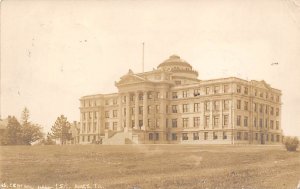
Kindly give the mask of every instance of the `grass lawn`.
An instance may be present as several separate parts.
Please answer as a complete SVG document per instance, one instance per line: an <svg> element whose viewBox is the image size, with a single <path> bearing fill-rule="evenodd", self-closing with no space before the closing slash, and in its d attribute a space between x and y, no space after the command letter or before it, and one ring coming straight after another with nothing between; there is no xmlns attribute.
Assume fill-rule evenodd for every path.
<svg viewBox="0 0 300 189"><path fill-rule="evenodd" d="M38 185L55 186L55 185L73 188L83 184L89 184L90 187L113 189L117 188L124 189L155 189L159 188L164 189L178 188L182 189L217 188L240 188L249 189L255 188L259 189L264 188L276 189L287 188L295 189L300 179L300 152L288 152L281 146L219 146L197 145L133 145L113 146L91 145L71 145L67 146L1 146L1 169L0 182L22 184L38 187Z"/></svg>

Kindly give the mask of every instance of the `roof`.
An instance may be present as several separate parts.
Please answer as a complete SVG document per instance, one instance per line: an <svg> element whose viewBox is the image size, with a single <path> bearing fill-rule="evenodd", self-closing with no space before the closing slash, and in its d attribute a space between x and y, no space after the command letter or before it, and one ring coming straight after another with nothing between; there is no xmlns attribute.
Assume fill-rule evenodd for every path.
<svg viewBox="0 0 300 189"><path fill-rule="evenodd" d="M184 60L180 58L181 57L177 55L173 55L169 57L170 58L166 60L162 63L158 65L158 69L159 68L163 66L184 66L188 67L192 69L192 66Z"/></svg>
<svg viewBox="0 0 300 189"><path fill-rule="evenodd" d="M8 124L8 119L0 119L0 129L6 129Z"/></svg>

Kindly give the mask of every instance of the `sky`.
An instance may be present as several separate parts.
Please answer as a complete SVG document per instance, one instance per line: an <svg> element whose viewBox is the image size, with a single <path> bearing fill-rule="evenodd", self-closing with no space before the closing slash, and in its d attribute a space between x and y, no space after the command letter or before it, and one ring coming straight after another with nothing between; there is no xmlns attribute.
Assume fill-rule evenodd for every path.
<svg viewBox="0 0 300 189"><path fill-rule="evenodd" d="M29 109L31 121L39 124L43 127L45 132L50 130L57 117L62 114L66 115L69 121L79 121L79 98L85 95L118 92L114 83L131 68L135 72L142 72L142 43L145 42L145 71L149 71L156 67L174 53L191 64L199 73L199 79L203 80L234 76L250 80L264 80L273 87L282 90L282 127L285 135L300 135L300 4L300 0L246 0L242 1L230 0L213 1L209 0L191 0L187 1L171 0L162 1L140 0L114 0L110 1L74 0L51 1L47 0L3 0L1 6L1 117L5 119L9 115L14 115L19 119L25 106ZM278 65L271 65L277 61Z"/></svg>

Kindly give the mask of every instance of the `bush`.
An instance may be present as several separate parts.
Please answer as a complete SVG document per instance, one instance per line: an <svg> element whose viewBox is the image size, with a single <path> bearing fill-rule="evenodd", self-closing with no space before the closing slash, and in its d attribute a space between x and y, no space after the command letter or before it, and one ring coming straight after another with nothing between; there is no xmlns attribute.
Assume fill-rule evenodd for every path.
<svg viewBox="0 0 300 189"><path fill-rule="evenodd" d="M284 142L284 144L287 150L290 151L296 151L297 148L299 144L299 139L296 137L285 137Z"/></svg>

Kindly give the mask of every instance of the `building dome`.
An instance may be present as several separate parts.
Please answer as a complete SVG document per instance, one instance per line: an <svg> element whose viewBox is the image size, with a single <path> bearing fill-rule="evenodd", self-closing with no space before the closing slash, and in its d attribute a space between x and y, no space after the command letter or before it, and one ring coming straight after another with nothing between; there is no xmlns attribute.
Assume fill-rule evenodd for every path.
<svg viewBox="0 0 300 189"><path fill-rule="evenodd" d="M192 66L184 60L180 58L181 57L177 55L173 55L168 58L170 59L165 60L163 63L159 64L157 68L160 70L162 70L172 72L172 76L176 83L185 83L186 80L189 80L196 81L198 76L198 72L195 70L193 70Z"/></svg>
<svg viewBox="0 0 300 189"><path fill-rule="evenodd" d="M181 57L177 55L173 55L169 57L170 58L166 60L162 63L158 65L158 69L163 68L161 69L168 68L185 68L192 69L192 66L184 60L180 58Z"/></svg>

